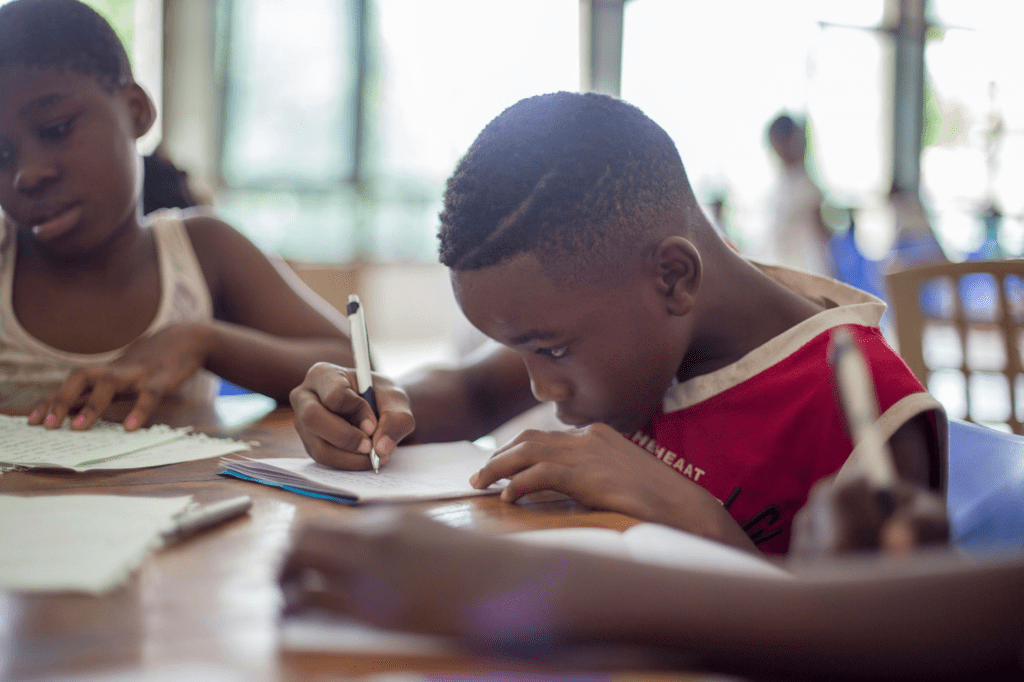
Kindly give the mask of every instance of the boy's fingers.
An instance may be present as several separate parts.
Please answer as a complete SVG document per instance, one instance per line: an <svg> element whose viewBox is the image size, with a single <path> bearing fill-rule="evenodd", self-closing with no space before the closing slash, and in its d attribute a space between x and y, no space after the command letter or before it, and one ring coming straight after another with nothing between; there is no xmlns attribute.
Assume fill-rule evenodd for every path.
<svg viewBox="0 0 1024 682"><path fill-rule="evenodd" d="M544 446L554 446L567 440L572 438L572 434L568 432L549 432L532 429L528 429L521 432L506 443L496 449L492 457L496 457L514 449L533 444Z"/></svg>
<svg viewBox="0 0 1024 682"><path fill-rule="evenodd" d="M355 388L355 379L342 367L328 363L321 362L314 365L309 371L303 386L313 393L327 409L338 414L346 414L352 411L352 397L358 398Z"/></svg>
<svg viewBox="0 0 1024 682"><path fill-rule="evenodd" d="M540 462L521 471L510 477L509 483L501 494L501 499L507 502L514 502L525 495L546 490L551 490L572 496L571 481L571 473L566 467L549 462Z"/></svg>
<svg viewBox="0 0 1024 682"><path fill-rule="evenodd" d="M539 443L535 441L529 441L507 446L500 451L495 453L477 473L472 480L472 485L479 489L485 488L496 481L506 478L510 479L529 468L544 462L549 462L555 458L556 449ZM510 491L509 495L516 494Z"/></svg>
<svg viewBox="0 0 1024 682"><path fill-rule="evenodd" d="M381 458L381 463L386 463L399 443L414 430L415 423L413 417L408 411L395 411L387 410L382 412L377 428L373 435L374 441L374 447L377 453Z"/></svg>
<svg viewBox="0 0 1024 682"><path fill-rule="evenodd" d="M327 444L330 448L352 453L358 453L364 456L369 454L370 446L370 436L344 416L332 412L322 405L312 394L308 394L306 399L292 400L295 411L295 420L300 434L306 432ZM356 400L360 400L358 396L354 396Z"/></svg>
<svg viewBox="0 0 1024 682"><path fill-rule="evenodd" d="M302 439L307 452L313 460L323 465L338 469L352 471L362 471L372 469L372 465L368 456L339 449L320 439L314 437Z"/></svg>

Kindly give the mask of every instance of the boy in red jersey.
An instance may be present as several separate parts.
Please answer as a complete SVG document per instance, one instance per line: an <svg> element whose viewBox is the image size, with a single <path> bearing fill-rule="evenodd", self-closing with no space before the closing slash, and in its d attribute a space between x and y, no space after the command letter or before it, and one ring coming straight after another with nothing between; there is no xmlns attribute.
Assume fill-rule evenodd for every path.
<svg viewBox="0 0 1024 682"><path fill-rule="evenodd" d="M455 369L425 372L399 386L375 377L379 420L355 393L352 372L333 365L316 365L292 395L297 428L312 458L339 468L367 468L371 441L385 464L398 441L427 442L479 437L540 400L555 402L559 418L576 429L556 432L526 431L505 445L471 480L478 488L508 478L502 498L511 502L535 490L558 490L588 505L672 526L751 550L786 553L793 519L816 482L827 476L847 477L861 456L847 433L826 360L830 329L846 325L865 351L877 391L880 414L877 425L891 446L902 479L936 492L945 488L945 418L942 410L883 339L877 325L885 306L879 299L829 279L785 268L761 266L743 258L721 240L699 207L670 136L635 107L608 96L562 92L526 99L507 109L483 130L448 181L439 237L441 261L450 268L456 298L471 323L504 346Z"/></svg>

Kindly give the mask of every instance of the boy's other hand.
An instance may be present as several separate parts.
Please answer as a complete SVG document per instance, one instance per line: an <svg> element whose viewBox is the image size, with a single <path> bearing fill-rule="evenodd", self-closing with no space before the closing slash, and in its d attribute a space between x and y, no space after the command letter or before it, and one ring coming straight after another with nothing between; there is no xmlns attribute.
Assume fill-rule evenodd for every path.
<svg viewBox="0 0 1024 682"><path fill-rule="evenodd" d="M561 492L590 507L623 513L637 519L669 525L755 552L756 548L736 522L716 499L702 487L687 478L665 470L666 465L607 425L596 423L583 428L562 432L525 431L497 450L487 464L469 480L474 487L483 488L503 478L510 479L500 498L513 503L525 494L546 490Z"/></svg>
<svg viewBox="0 0 1024 682"><path fill-rule="evenodd" d="M831 476L817 483L812 489L807 503L794 518L791 556L797 560L807 560L834 555L862 551L879 551L889 554L900 554L913 551L923 546L946 544L949 539L949 525L943 500L937 494L905 481L899 481L894 488L882 495L870 487L866 479L858 478L837 486Z"/></svg>
<svg viewBox="0 0 1024 682"><path fill-rule="evenodd" d="M412 432L415 426L407 394L386 378L374 373L373 382L375 395L380 417L375 416L369 405L356 391L357 382L355 370L321 362L312 366L301 384L291 391L290 400L295 414L294 424L308 454L319 463L339 469L352 470L365 470L371 468L369 457L371 441L383 465L387 464L397 444Z"/></svg>
<svg viewBox="0 0 1024 682"><path fill-rule="evenodd" d="M71 420L71 428L77 430L88 429L99 419L115 398L134 397L135 401L123 423L126 430L132 431L143 426L164 397L174 391L203 366L207 343L207 327L200 323L186 323L167 327L150 336L141 338L132 343L123 355L107 365L74 370L55 393L39 402L33 409L28 419L28 423L56 430L75 407L82 406Z"/></svg>

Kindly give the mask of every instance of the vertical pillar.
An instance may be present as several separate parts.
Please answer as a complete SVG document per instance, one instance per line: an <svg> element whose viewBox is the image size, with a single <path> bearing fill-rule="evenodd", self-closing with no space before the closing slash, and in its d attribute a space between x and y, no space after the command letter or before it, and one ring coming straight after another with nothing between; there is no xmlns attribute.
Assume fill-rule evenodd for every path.
<svg viewBox="0 0 1024 682"><path fill-rule="evenodd" d="M625 0L580 0L580 8L581 90L598 92L618 97L620 93L623 27L623 7Z"/></svg>
<svg viewBox="0 0 1024 682"><path fill-rule="evenodd" d="M898 0L899 15L894 35L895 41L895 64L893 110L893 183L896 189L903 191L912 196L918 196L920 187L920 163L923 126L924 91L925 0Z"/></svg>

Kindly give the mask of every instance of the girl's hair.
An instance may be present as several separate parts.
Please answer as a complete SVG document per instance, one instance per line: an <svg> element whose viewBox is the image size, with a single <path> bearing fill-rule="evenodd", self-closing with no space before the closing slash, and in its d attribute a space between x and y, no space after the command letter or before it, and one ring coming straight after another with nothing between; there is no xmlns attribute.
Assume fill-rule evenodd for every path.
<svg viewBox="0 0 1024 682"><path fill-rule="evenodd" d="M97 77L102 85L111 90L125 86L132 81L131 67L122 43L108 22L92 8L76 0L15 0L0 7L0 66L18 64L36 67L55 67Z"/></svg>

